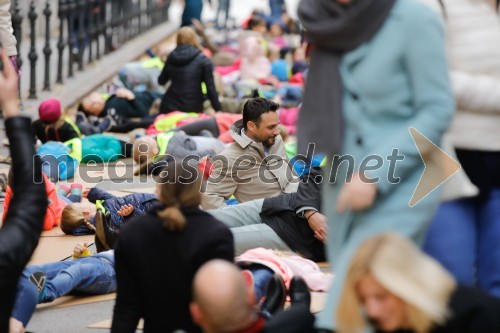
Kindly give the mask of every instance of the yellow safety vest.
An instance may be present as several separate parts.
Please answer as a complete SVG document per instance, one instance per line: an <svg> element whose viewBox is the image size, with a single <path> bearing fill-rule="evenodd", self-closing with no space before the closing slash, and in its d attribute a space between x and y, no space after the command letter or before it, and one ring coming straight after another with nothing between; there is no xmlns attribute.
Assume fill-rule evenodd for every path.
<svg viewBox="0 0 500 333"><path fill-rule="evenodd" d="M159 151L158 155L154 157L154 161L156 161L160 156L165 155L168 147L168 143L175 133L176 132L171 131L166 133L161 133L157 135L156 140L158 145Z"/></svg>
<svg viewBox="0 0 500 333"><path fill-rule="evenodd" d="M80 163L83 157L82 154L82 142L80 138L74 138L63 143L69 148L70 148L70 152L69 155L74 158Z"/></svg>

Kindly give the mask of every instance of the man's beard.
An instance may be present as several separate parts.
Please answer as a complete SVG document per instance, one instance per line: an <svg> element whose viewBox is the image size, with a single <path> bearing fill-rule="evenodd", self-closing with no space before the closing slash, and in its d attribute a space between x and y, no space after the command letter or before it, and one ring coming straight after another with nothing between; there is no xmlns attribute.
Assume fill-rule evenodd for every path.
<svg viewBox="0 0 500 333"><path fill-rule="evenodd" d="M276 137L272 137L274 138L269 138L265 141L264 140L263 144L265 147L269 147L273 145L276 141ZM272 139L272 143L269 141Z"/></svg>

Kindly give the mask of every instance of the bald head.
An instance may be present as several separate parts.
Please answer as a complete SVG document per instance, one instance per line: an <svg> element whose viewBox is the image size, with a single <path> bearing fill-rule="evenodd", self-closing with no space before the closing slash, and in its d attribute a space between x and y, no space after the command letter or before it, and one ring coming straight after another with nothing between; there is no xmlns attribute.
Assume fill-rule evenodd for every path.
<svg viewBox="0 0 500 333"><path fill-rule="evenodd" d="M218 332L236 330L248 326L254 319L254 313L251 301L249 299L246 284L242 277L239 269L234 265L226 261L220 260L212 260L203 265L198 271L195 276L193 284L193 289L194 305L199 313L193 315L195 321L203 327L206 332Z"/></svg>

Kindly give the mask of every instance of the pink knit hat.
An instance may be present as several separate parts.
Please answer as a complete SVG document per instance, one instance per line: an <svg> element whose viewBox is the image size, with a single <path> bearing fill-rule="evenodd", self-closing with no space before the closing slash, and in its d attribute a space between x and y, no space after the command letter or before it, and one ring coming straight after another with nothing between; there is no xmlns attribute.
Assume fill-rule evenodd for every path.
<svg viewBox="0 0 500 333"><path fill-rule="evenodd" d="M39 109L39 118L45 123L55 123L61 116L61 104L59 100L54 98L52 98L44 101L40 104Z"/></svg>

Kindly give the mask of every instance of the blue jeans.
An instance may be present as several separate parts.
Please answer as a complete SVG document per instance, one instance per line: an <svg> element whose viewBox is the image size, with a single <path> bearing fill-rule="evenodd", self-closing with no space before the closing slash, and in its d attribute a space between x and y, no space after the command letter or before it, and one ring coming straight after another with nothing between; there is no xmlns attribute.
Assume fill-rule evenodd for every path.
<svg viewBox="0 0 500 333"><path fill-rule="evenodd" d="M26 326L35 310L38 300L38 293L35 284L29 280L30 275L39 271L44 272L46 276L45 296L41 303L50 302L57 298L71 293L92 294L104 294L116 291L116 282L115 269L109 262L97 257L87 257L69 261L61 261L40 265L30 265L24 270L18 285L16 301L12 314L13 317L20 321Z"/></svg>
<svg viewBox="0 0 500 333"><path fill-rule="evenodd" d="M435 258L447 269L452 273L459 283L471 286L475 285L494 296L500 297L500 188L494 188L487 199L470 198L451 201L442 203L429 229L427 238L424 244L424 251Z"/></svg>
<svg viewBox="0 0 500 333"><path fill-rule="evenodd" d="M271 12L271 23L274 22L280 22L281 20L281 16L283 12L284 0L269 0L269 4Z"/></svg>
<svg viewBox="0 0 500 333"><path fill-rule="evenodd" d="M242 267L242 269L248 270L252 273L254 281L254 289L255 299L258 304L262 298L266 295L267 289L268 284L270 280L274 273L271 269L263 265L259 264L253 264L246 267Z"/></svg>

